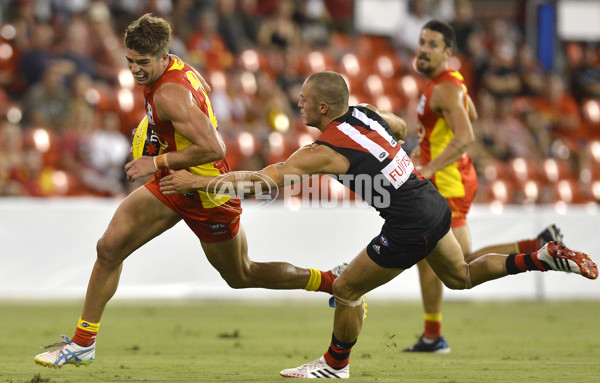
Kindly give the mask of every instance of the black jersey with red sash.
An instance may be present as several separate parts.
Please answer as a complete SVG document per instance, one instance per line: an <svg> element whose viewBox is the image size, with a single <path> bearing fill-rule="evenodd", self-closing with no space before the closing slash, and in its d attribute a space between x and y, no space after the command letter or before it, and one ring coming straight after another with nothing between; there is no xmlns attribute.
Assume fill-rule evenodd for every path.
<svg viewBox="0 0 600 383"><path fill-rule="evenodd" d="M345 156L350 161L350 166L346 174L338 176L338 180L351 189L377 210L382 218L402 236L420 235L423 231L441 221L447 208L447 202L429 181L421 177L407 154L396 140L387 123L375 112L363 106L351 106L347 113L333 121L327 126L315 143L325 145Z"/></svg>

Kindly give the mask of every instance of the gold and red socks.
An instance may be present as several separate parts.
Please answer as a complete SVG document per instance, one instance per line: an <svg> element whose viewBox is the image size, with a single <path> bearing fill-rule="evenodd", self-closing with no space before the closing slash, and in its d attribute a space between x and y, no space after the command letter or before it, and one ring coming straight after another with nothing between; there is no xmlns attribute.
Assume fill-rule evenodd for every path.
<svg viewBox="0 0 600 383"><path fill-rule="evenodd" d="M94 323L86 321L80 318L74 335L71 340L73 342L83 347L87 347L94 343L97 334L99 329L100 323Z"/></svg>
<svg viewBox="0 0 600 383"><path fill-rule="evenodd" d="M511 254L507 257L506 262L506 268L508 274L517 274L522 272L535 270L540 271L546 271L551 269L549 265L545 262L539 260L537 255L537 251L533 251L535 252L527 253Z"/></svg>
<svg viewBox="0 0 600 383"><path fill-rule="evenodd" d="M424 320L425 328L423 336L424 339L434 340L441 336L442 313L424 313Z"/></svg>
<svg viewBox="0 0 600 383"><path fill-rule="evenodd" d="M346 343L339 341L332 333L332 340L328 351L324 354L324 358L327 364L335 369L341 369L349 364L349 358L352 347L356 344L356 340L350 343Z"/></svg>
<svg viewBox="0 0 600 383"><path fill-rule="evenodd" d="M309 280L304 290L313 291L319 291L328 293L333 295L332 288L333 283L336 278L330 271L322 271L315 269L309 268L310 274Z"/></svg>

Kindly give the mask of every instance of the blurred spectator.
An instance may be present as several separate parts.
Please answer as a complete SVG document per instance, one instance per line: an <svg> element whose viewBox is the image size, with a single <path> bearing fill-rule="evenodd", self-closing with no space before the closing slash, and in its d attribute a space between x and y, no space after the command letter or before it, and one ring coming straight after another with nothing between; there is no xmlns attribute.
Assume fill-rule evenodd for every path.
<svg viewBox="0 0 600 383"><path fill-rule="evenodd" d="M23 103L23 109L24 123L28 125L36 125L48 127L57 132L61 130L68 110L68 91L65 85L65 71L70 73L71 68L59 62L54 61L47 69L41 82L36 84L30 88L25 95Z"/></svg>
<svg viewBox="0 0 600 383"><path fill-rule="evenodd" d="M118 114L114 112L109 112L104 114L101 125L94 130L83 146L84 156L83 154L84 166L81 170L81 176L84 183L88 187L93 191L105 195L114 196L123 195L126 190L125 177L123 172L123 168L130 154L131 143L120 132L120 120Z"/></svg>
<svg viewBox="0 0 600 383"><path fill-rule="evenodd" d="M16 195L38 197L50 196L54 194L54 189L52 179L53 170L45 167L41 153L32 148L26 148L22 155L22 162L11 168L10 175L10 180L7 192L11 195Z"/></svg>
<svg viewBox="0 0 600 383"><path fill-rule="evenodd" d="M252 108L251 101L244 91L241 84L239 73L232 73L227 78L224 72L219 71L211 74L212 92L211 90L210 99L219 123L219 129L221 133L229 131L235 132L241 129L247 129L248 115L247 110Z"/></svg>
<svg viewBox="0 0 600 383"><path fill-rule="evenodd" d="M526 110L521 115L521 119L533 138L535 143L537 156L534 156L533 159L538 160L544 157L552 156L552 144L553 142L551 132L551 127L536 111Z"/></svg>
<svg viewBox="0 0 600 383"><path fill-rule="evenodd" d="M467 56L469 59L475 78L473 89L477 93L483 86L483 77L487 67L490 57L490 53L485 44L485 34L483 30L478 30L470 35L467 42L467 46L468 52Z"/></svg>
<svg viewBox="0 0 600 383"><path fill-rule="evenodd" d="M293 18L295 13L295 3L290 0L282 0L278 2L275 14L271 17L264 20L259 30L258 37L258 42L261 47L266 48L272 47L273 48L285 49L299 47L301 46L301 35L299 27Z"/></svg>
<svg viewBox="0 0 600 383"><path fill-rule="evenodd" d="M240 0L240 15L244 27L244 31L247 37L253 44L257 44L258 40L258 35L260 26L262 22L262 18L257 11L258 0Z"/></svg>
<svg viewBox="0 0 600 383"><path fill-rule="evenodd" d="M505 40L496 43L493 48L491 56L487 64L482 71L482 84L494 97L505 98L512 98L518 95L522 89L522 85L518 71L516 60L516 52L514 44L511 41Z"/></svg>
<svg viewBox="0 0 600 383"><path fill-rule="evenodd" d="M21 165L24 161L23 157L24 141L21 129L18 125L4 121L0 123L0 196L25 195L21 190L21 187L11 179L13 168Z"/></svg>
<svg viewBox="0 0 600 383"><path fill-rule="evenodd" d="M245 29L244 18L236 8L236 0L220 0L216 5L218 20L218 32L225 42L229 50L235 55L252 45L252 41Z"/></svg>
<svg viewBox="0 0 600 383"><path fill-rule="evenodd" d="M498 159L504 161L509 158L509 153L506 141L499 139L497 129L499 128L496 123L497 110L496 101L492 95L487 91L480 91L476 100L478 115L478 119L473 122L473 129L476 137L476 141L472 149L469 150L473 157L473 162L477 169L479 174L482 174L485 166L494 159Z"/></svg>
<svg viewBox="0 0 600 383"><path fill-rule="evenodd" d="M352 34L353 32L352 28L353 20L353 0L324 0L324 3L331 18L331 25L334 31L346 34Z"/></svg>
<svg viewBox="0 0 600 383"><path fill-rule="evenodd" d="M199 70L215 70L230 67L233 63L233 58L227 47L223 38L217 33L217 21L216 14L210 10L204 10L198 14L197 19L196 28L189 37L186 44L188 51L188 61Z"/></svg>
<svg viewBox="0 0 600 383"><path fill-rule="evenodd" d="M517 62L518 70L522 87L520 94L526 96L541 96L544 92L546 75L544 69L535 56L531 48L528 44L524 43L519 46L517 56Z"/></svg>
<svg viewBox="0 0 600 383"><path fill-rule="evenodd" d="M37 83L41 80L46 69L50 64L55 55L52 53L52 46L54 38L54 32L50 24L44 23L37 23L33 25L30 43L20 54L19 67L19 71L27 87Z"/></svg>
<svg viewBox="0 0 600 383"><path fill-rule="evenodd" d="M199 10L198 9L202 5L194 0L179 0L173 3L173 9L170 15L174 23L171 27L175 30L174 34L179 37L185 40L191 33L195 26L195 16Z"/></svg>
<svg viewBox="0 0 600 383"><path fill-rule="evenodd" d="M90 46L90 54L95 62L95 68L97 77L109 83L114 83L118 76L119 70L126 67L122 46L121 39L115 31L114 21L107 4L95 0L91 5L88 13L90 22L89 29L90 36L95 36L87 41Z"/></svg>
<svg viewBox="0 0 600 383"><path fill-rule="evenodd" d="M422 27L430 20L432 19L429 9L427 0L410 0L409 10L399 29L393 37L395 45L400 51L402 56L413 55L416 51L418 44Z"/></svg>
<svg viewBox="0 0 600 383"><path fill-rule="evenodd" d="M492 19L488 26L489 29L488 34L489 41L487 42L491 50L495 44L502 42L509 41L516 46L522 41L522 37L517 27L513 21L502 18L501 17Z"/></svg>
<svg viewBox="0 0 600 383"><path fill-rule="evenodd" d="M501 147L505 148L508 157L521 157L529 159L539 159L543 157L542 151L537 145L532 133L524 124L517 114L513 111L511 98L502 98L498 100L496 111L496 116L494 121L497 137L500 142Z"/></svg>
<svg viewBox="0 0 600 383"><path fill-rule="evenodd" d="M326 47L329 43L329 33L328 26L331 20L331 18L322 0L308 0L308 1L297 3L296 19L300 27L303 41L311 47L318 48Z"/></svg>
<svg viewBox="0 0 600 383"><path fill-rule="evenodd" d="M91 39L88 22L82 15L77 14L72 18L66 31L64 43L57 48L62 52L58 56L59 58L73 64L73 72L81 73L85 73L95 78L97 77L96 62L91 55L91 50L92 44L90 43Z"/></svg>
<svg viewBox="0 0 600 383"><path fill-rule="evenodd" d="M458 0L456 4L456 16L450 24L454 29L456 36L456 45L459 53L470 58L471 54L469 48L469 40L473 34L481 30L481 26L478 21L474 18L472 0Z"/></svg>
<svg viewBox="0 0 600 383"><path fill-rule="evenodd" d="M301 88L304 82L305 76L299 72L297 67L294 65L296 52L287 52L284 57L284 63L283 68L279 72L276 79L277 83L284 93L289 104L289 107L293 114L295 116L300 114L300 110L297 106Z"/></svg>
<svg viewBox="0 0 600 383"><path fill-rule="evenodd" d="M573 97L566 92L566 85L561 75L555 74L547 76L544 82L544 96L536 98L533 103L535 108L539 113L540 119L550 128L552 135L558 138L562 138L573 142L578 139L584 139L586 135L584 129L582 129L582 123L578 105Z"/></svg>
<svg viewBox="0 0 600 383"><path fill-rule="evenodd" d="M597 47L591 44L586 44L583 49L583 52L581 64L576 67L571 69L572 81L574 95L577 101L580 102L586 98L600 98L600 59L597 51Z"/></svg>
<svg viewBox="0 0 600 383"><path fill-rule="evenodd" d="M429 0L429 7L432 18L438 19L446 22L450 23L454 20L456 15L457 7L454 0Z"/></svg>

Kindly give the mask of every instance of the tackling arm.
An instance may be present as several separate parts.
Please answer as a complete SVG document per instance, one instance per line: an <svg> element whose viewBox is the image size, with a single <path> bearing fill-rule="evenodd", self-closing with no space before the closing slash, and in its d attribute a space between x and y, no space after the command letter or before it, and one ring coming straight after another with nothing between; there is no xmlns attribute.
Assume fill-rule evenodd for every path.
<svg viewBox="0 0 600 383"><path fill-rule="evenodd" d="M253 194L258 190L272 189L296 182L314 174L345 174L349 167L349 162L346 157L323 145L312 144L299 149L284 162L268 166L259 171L238 171L225 174L216 177L202 176L197 176L185 171L178 171L161 179L161 191L165 194L178 194L185 193L195 190L201 190L211 193L219 193L223 190L233 190L237 195L241 190L245 194Z"/></svg>

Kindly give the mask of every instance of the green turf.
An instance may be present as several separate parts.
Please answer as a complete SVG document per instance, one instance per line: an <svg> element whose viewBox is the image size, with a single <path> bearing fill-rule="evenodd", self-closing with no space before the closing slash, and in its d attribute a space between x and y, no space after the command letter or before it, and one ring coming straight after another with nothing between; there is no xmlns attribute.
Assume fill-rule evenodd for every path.
<svg viewBox="0 0 600 383"><path fill-rule="evenodd" d="M0 382L260 382L291 381L278 376L280 369L293 367L317 358L325 351L329 343L333 310L313 300L271 303L267 302L150 302L140 303L112 302L106 310L98 340L96 360L90 367L50 369L34 365L33 356L40 351L39 346L57 341L61 332L71 337L80 309L80 304L45 304L0 302ZM444 303L444 332L452 348L450 355L418 355L400 353L401 349L413 343L421 330L421 310L419 302L392 302L372 301L369 305L369 315L360 338L352 353L351 380L359 382L504 382L597 382L600 378L600 301L538 303L532 302Z"/></svg>

